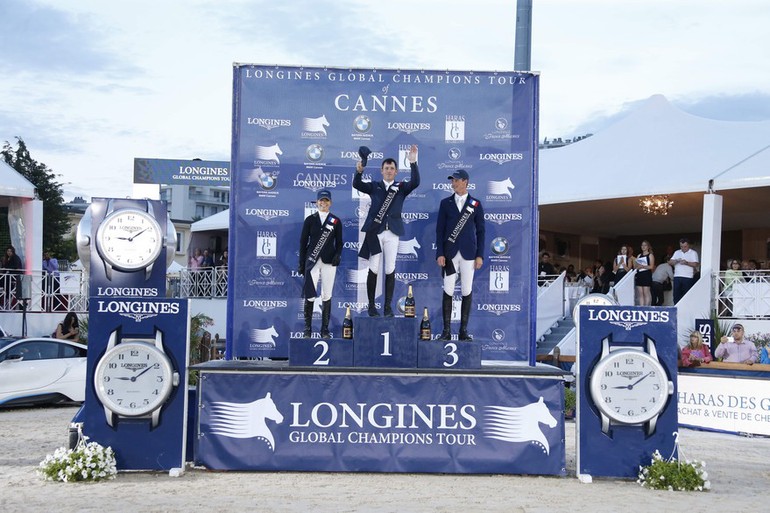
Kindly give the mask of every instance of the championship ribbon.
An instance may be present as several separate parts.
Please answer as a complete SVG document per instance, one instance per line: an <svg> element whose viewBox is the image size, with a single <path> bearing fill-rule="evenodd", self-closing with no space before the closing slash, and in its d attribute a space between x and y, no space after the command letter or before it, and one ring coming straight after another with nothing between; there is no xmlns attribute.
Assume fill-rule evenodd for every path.
<svg viewBox="0 0 770 513"><path fill-rule="evenodd" d="M400 183L393 183L390 188L377 214L372 220L372 224L366 234L360 250L358 256L367 260L372 255L379 254L382 250L377 236L383 227L382 223L390 209L399 190Z"/></svg>
<svg viewBox="0 0 770 513"><path fill-rule="evenodd" d="M450 243L454 244L470 218L473 214L476 206L480 203L474 199L470 199L461 216L447 239ZM456 272L451 259L446 259L445 265L442 273L446 276L450 276Z"/></svg>
<svg viewBox="0 0 770 513"><path fill-rule="evenodd" d="M328 215L321 234L315 242L312 250L306 259L305 271L303 289L304 298L311 298L316 296L316 284L313 282L310 271L319 260L321 252L330 240L332 236L334 228L339 221L339 219L331 215Z"/></svg>

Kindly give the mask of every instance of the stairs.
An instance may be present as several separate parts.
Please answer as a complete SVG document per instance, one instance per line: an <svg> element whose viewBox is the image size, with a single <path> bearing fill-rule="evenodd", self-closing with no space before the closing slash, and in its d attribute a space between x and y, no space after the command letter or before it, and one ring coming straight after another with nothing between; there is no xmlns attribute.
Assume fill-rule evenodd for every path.
<svg viewBox="0 0 770 513"><path fill-rule="evenodd" d="M563 318L555 323L537 343L537 347L536 352L537 356L543 356L548 355L571 330L575 328L575 324L572 318Z"/></svg>

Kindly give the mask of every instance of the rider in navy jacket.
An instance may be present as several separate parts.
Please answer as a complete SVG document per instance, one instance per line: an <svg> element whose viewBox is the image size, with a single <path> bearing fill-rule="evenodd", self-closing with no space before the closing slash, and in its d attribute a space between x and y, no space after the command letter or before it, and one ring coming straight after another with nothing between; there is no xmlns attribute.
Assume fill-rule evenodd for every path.
<svg viewBox="0 0 770 513"><path fill-rule="evenodd" d="M453 294L458 275L461 281L461 292L462 298L459 340L473 340L467 330L467 326L472 303L472 286L474 271L482 267L485 239L485 225L483 208L479 200L470 196L467 188L469 176L465 170L459 169L448 177L452 182L453 194L440 202L439 211L436 228L436 255L437 263L441 267L444 280L442 306L442 314L444 326L440 339L451 340L450 326Z"/></svg>

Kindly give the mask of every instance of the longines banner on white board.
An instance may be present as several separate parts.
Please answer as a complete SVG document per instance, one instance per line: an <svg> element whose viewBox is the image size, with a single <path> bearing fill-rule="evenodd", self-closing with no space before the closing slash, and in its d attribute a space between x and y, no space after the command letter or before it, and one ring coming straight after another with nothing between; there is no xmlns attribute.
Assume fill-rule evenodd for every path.
<svg viewBox="0 0 770 513"><path fill-rule="evenodd" d="M482 268L476 271L469 329L482 344L482 358L512 361L531 361L533 351L535 287L532 270L536 250L537 142L539 77L533 73L280 67L236 64L234 68L234 102L230 249L228 357L287 356L289 339L302 337L302 278L297 271L301 228L305 217L314 212L317 190L328 189L332 196L331 212L342 220L344 248L333 291L331 332L339 338L346 306L358 314L366 310L367 261L357 256L364 234L360 231L368 211L369 197L353 189L352 184L361 145L372 150L363 180L380 180L382 160L393 157L399 165L395 181L410 179L409 147L417 145L420 184L404 201L402 217L405 231L398 245L394 302L401 307L409 285L413 286L418 313L426 306L440 332L442 281L436 258L436 224L439 202L453 192L448 175L461 168L470 173L469 194L482 203L486 227ZM460 288L455 291L453 318L459 318ZM382 300L382 283L378 284L377 302Z"/></svg>

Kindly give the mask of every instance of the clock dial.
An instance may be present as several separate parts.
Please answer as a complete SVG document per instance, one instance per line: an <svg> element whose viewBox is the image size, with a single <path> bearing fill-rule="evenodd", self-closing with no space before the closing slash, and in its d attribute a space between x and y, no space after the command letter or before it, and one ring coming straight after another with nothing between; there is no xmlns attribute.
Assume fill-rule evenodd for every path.
<svg viewBox="0 0 770 513"><path fill-rule="evenodd" d="M95 371L94 382L97 396L104 406L118 415L129 416L144 416L161 407L170 394L174 383L174 372L169 358L154 345L140 341L129 341L122 343L107 351L98 364Z"/></svg>
<svg viewBox="0 0 770 513"><path fill-rule="evenodd" d="M648 421L660 413L665 406L669 393L669 381L664 368L656 359L643 351L632 349L621 349L612 352L600 360L593 370L590 380L590 388L591 396L597 408L613 421L624 424L640 424Z"/></svg>
<svg viewBox="0 0 770 513"><path fill-rule="evenodd" d="M577 324L579 321L579 307L583 305L596 306L610 306L617 305L617 302L609 296L599 293L591 293L584 296L578 300L573 309L573 318Z"/></svg>
<svg viewBox="0 0 770 513"><path fill-rule="evenodd" d="M136 209L122 209L109 214L100 225L97 231L97 245L100 255L111 265L115 268L124 271L132 271L145 268L156 260L161 252L163 241L163 235L159 224L149 213Z"/></svg>

